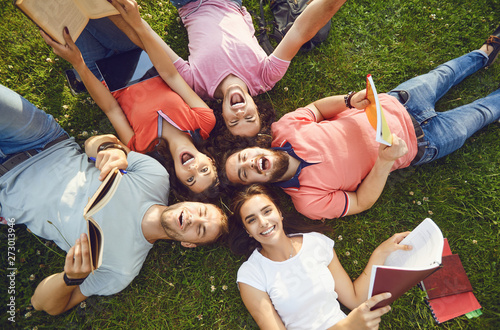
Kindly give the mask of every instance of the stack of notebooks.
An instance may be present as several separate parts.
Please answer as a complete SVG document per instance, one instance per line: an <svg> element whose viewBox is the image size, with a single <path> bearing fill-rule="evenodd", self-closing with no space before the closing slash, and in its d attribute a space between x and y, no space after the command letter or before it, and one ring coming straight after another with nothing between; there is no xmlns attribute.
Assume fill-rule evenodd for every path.
<svg viewBox="0 0 500 330"><path fill-rule="evenodd" d="M444 239L444 243L442 259L442 267L420 282L420 286L427 294L426 301L437 323L441 323L465 314L469 318L477 317L481 315L481 306L472 291L472 287L458 255L451 252L447 239Z"/></svg>

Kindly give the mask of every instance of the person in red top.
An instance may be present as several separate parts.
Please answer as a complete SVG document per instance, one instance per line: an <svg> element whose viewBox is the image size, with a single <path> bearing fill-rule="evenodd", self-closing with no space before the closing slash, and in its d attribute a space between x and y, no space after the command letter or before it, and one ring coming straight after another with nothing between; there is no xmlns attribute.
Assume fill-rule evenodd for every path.
<svg viewBox="0 0 500 330"><path fill-rule="evenodd" d="M71 63L81 78L92 98L108 117L121 140L132 150L145 153L149 152L166 166L172 163L175 177L170 180L175 190L182 195L187 192L189 199L202 199L216 197L218 184L217 171L212 158L198 150L196 144L207 137L215 125L215 117L212 110L191 88L178 73L172 62L165 52L156 36L149 33L148 27L141 19L137 6L129 6L126 11L121 5L116 5L124 20L134 29L160 76L136 84L112 94L88 67L84 60L86 53L74 43L66 28L63 33L67 44L62 45L54 41L41 31L43 38L53 49L55 53ZM91 22L86 28L101 29L100 34L117 33L108 29L105 22L100 22ZM78 37L86 41L86 35Z"/></svg>

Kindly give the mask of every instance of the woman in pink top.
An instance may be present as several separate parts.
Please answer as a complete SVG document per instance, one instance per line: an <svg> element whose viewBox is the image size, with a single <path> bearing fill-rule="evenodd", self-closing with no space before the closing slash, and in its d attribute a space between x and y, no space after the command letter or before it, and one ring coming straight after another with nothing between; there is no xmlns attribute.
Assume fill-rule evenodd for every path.
<svg viewBox="0 0 500 330"><path fill-rule="evenodd" d="M64 58L74 66L92 97L100 108L104 111L111 122L121 140L137 151L142 152L150 151L152 145L157 144L156 134L151 135L151 130L161 132L160 138L164 141L157 146L156 158L162 161L166 167L172 162L174 166L170 169L172 186L177 193L188 194L190 199L204 199L214 197L217 193L218 182L217 171L213 161L210 157L198 150L189 129L184 129L175 124L161 111L151 113L147 107L154 106L161 103L165 105L174 104L177 111L194 112L199 108L210 114L201 114L195 118L193 113L193 122L199 120L201 124L201 136L206 138L215 123L212 112L206 104L191 88L178 73L170 59L165 54L164 50L156 38L151 34L142 21L135 1L126 1L124 7L116 2L113 3L122 14L123 18L135 32L141 41L156 69L167 85L160 88L152 88L158 85L158 77L137 84L117 95L118 101L89 68L84 61L82 54L65 28L64 34L66 45L62 45L52 40L45 34L41 32L45 40L53 49L56 54ZM134 93L134 87L142 88L145 82L150 88L143 88L142 92L149 93L145 100L139 101ZM182 116L178 114L173 114L177 120L177 125L182 120L185 127L189 127L189 114ZM161 116L162 120L152 121L153 125L149 125L151 115L156 117ZM140 115L140 106L144 106L144 116ZM159 103L155 101L162 98L167 99ZM134 106L138 111L130 110ZM144 137L150 137L148 142ZM123 94L128 91L128 96Z"/></svg>
<svg viewBox="0 0 500 330"><path fill-rule="evenodd" d="M303 44L311 39L332 17L346 0L314 0L298 18L272 54L268 56L259 44L256 38L251 16L241 4L241 0L171 0L178 9L179 13L188 32L189 46L189 61L182 60L167 44L163 43L163 47L181 75L197 94L206 99L222 99L222 116L226 126L233 135L246 136L254 136L261 130L261 120L259 112L252 97L269 90L283 77L291 61ZM144 48L132 29L118 19L112 19L137 45ZM150 29L151 34L158 35ZM112 0L120 2L124 0Z"/></svg>

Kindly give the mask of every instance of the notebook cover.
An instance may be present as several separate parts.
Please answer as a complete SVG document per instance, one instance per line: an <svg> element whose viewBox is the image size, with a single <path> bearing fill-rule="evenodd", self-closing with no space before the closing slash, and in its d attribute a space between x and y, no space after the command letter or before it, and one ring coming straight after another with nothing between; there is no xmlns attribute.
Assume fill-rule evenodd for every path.
<svg viewBox="0 0 500 330"><path fill-rule="evenodd" d="M442 267L432 274L423 280L423 285L429 299L433 299L437 298L465 292L472 291L472 287L458 255L459 254L451 254L453 255L443 256L442 261Z"/></svg>

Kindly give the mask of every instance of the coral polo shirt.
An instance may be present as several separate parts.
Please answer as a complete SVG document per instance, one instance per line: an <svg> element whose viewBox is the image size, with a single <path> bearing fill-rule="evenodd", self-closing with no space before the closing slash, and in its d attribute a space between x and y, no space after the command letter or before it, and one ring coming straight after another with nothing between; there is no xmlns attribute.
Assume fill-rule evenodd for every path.
<svg viewBox="0 0 500 330"><path fill-rule="evenodd" d="M299 187L291 185L286 182L276 184L282 186L285 192L290 195L297 211L312 219L335 218L346 215L349 210L349 199L346 192L355 192L359 185L372 169L378 156L379 143L375 141L375 131L369 122L363 110L349 109L344 111L335 117L318 123L315 116L309 108L300 108L284 116L272 125L273 147L282 147L288 142L297 156L302 160L312 165L303 166L298 174ZM405 141L409 150L407 154L395 161L392 170L409 166L417 152L417 141L411 118L406 110L397 99L386 94L379 94L379 99L384 111L390 130Z"/></svg>

